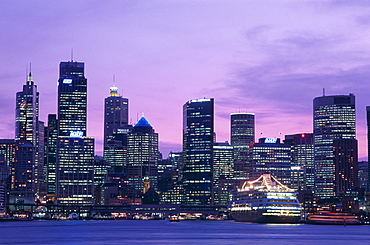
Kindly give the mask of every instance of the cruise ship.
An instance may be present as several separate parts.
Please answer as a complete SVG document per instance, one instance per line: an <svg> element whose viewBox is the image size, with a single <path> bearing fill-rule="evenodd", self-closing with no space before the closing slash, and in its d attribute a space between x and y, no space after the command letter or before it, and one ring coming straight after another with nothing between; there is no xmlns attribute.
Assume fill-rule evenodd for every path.
<svg viewBox="0 0 370 245"><path fill-rule="evenodd" d="M230 197L229 208L232 216L236 221L264 223L297 223L301 217L301 208L297 198L296 192L281 183L274 177L269 174L264 174L254 181L246 181L240 189L231 190Z"/></svg>

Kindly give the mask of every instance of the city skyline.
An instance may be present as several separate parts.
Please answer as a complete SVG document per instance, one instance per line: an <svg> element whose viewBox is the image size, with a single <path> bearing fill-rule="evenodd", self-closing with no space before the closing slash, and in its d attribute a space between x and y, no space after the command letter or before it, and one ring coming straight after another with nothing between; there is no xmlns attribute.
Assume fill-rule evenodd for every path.
<svg viewBox="0 0 370 245"><path fill-rule="evenodd" d="M367 160L365 106L370 105L368 81L370 70L370 49L366 40L370 33L367 27L370 22L368 11L370 6L367 2L348 3L337 1L295 3L291 1L282 2L264 1L260 3L250 1L218 2L153 1L149 2L118 1L109 3L98 2L93 6L87 2L74 3L70 2L47 4L40 8L41 0L31 3L20 1L16 3L4 0L1 12L0 27L4 35L0 49L5 63L0 69L0 81L3 88L0 93L1 112L4 117L0 126L0 138L14 138L15 95L25 83L28 73L26 68L32 62L32 75L40 93L40 121L47 122L47 115L57 113L57 95L58 65L60 61L68 61L73 47L73 61L85 62L88 84L88 135L96 138L96 153L102 155L103 136L104 98L109 97L109 89L113 84L112 75L116 74L116 84L121 95L130 100L130 123L134 124L143 112L159 135L160 150L165 158L169 151L182 151L182 106L187 100L205 98L215 98L215 131L217 135L217 142L230 141L230 114L241 111L256 114L256 140L261 137L278 137L282 139L286 135L313 131L312 122L312 99L321 95L324 87L327 95L346 95L353 92L356 96L357 122L357 138L359 142L359 160Z"/></svg>

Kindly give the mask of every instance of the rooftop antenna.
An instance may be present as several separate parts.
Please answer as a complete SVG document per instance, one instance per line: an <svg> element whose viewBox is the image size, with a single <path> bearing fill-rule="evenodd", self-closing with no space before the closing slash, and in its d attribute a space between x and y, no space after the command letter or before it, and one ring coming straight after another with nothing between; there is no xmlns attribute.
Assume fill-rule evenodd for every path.
<svg viewBox="0 0 370 245"><path fill-rule="evenodd" d="M325 88L323 88L323 96L325 96Z"/></svg>
<svg viewBox="0 0 370 245"><path fill-rule="evenodd" d="M115 74L113 74L113 86L116 87Z"/></svg>
<svg viewBox="0 0 370 245"><path fill-rule="evenodd" d="M30 61L30 69L29 73L31 77L31 69L32 71L31 67L32 69L31 63Z"/></svg>
<svg viewBox="0 0 370 245"><path fill-rule="evenodd" d="M71 62L73 62L73 48L71 48Z"/></svg>

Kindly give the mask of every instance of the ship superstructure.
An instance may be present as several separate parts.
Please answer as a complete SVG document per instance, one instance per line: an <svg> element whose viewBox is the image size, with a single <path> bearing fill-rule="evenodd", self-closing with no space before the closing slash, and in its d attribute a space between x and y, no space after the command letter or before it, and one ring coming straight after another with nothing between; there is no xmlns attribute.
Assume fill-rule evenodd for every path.
<svg viewBox="0 0 370 245"><path fill-rule="evenodd" d="M282 184L274 177L269 174L262 174L260 177L253 181L246 181L240 189L233 190L230 194L230 200L229 207L232 217L237 221L267 223L295 223L299 221L301 216L301 208L297 198L296 192L292 189Z"/></svg>

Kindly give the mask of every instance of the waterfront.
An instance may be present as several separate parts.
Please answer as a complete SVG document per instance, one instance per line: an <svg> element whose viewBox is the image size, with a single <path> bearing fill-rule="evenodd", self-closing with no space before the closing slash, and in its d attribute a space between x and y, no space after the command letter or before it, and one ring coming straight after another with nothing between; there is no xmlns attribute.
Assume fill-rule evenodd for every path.
<svg viewBox="0 0 370 245"><path fill-rule="evenodd" d="M282 224L278 225L266 224L240 223L232 221L192 221L170 222L166 220L126 220L104 221L43 221L6 222L0 223L0 244L244 244L248 243L269 244L363 244L370 241L370 226L365 225L355 226L337 226L294 224L296 225Z"/></svg>

